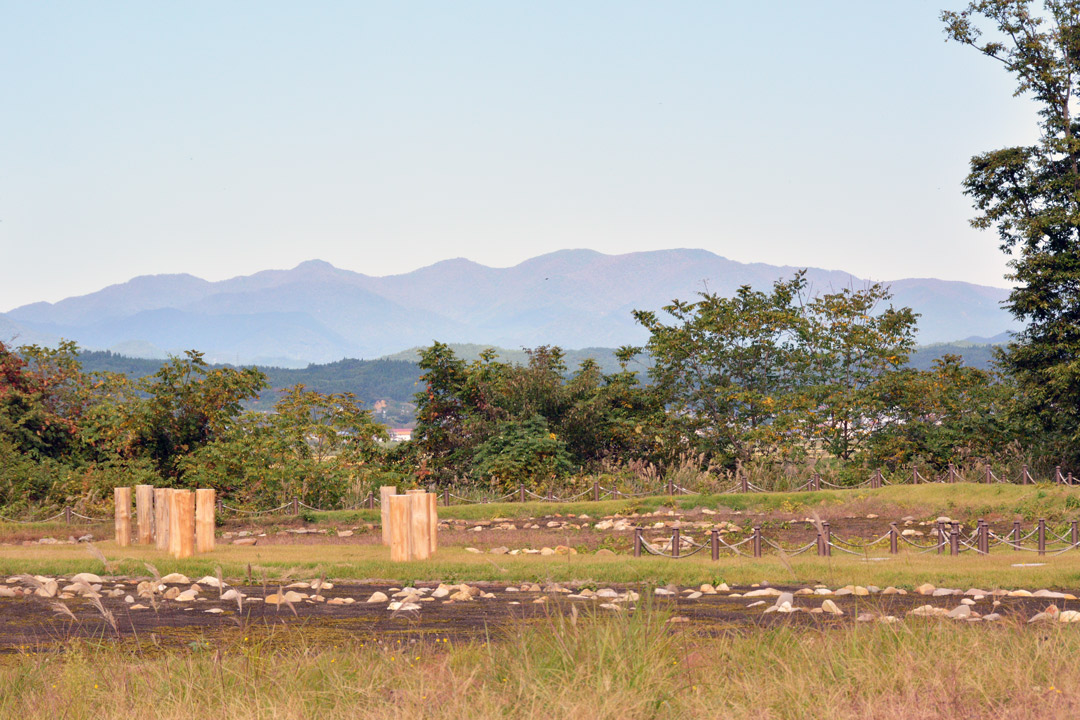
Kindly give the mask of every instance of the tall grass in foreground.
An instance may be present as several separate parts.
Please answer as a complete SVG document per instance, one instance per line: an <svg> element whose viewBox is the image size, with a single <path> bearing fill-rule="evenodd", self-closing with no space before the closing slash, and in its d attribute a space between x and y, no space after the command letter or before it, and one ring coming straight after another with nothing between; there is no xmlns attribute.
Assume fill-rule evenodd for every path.
<svg viewBox="0 0 1080 720"><path fill-rule="evenodd" d="M7 656L0 661L0 717L35 718L315 718L563 718L743 718L1074 718L1080 708L1080 633L1073 625L977 626L938 621L852 627L829 631L805 627L742 631L711 639L670 631L664 615L646 610L627 618L557 617L522 626L488 643L410 643L405 635L382 643L321 644L296 627L225 641L194 642L190 649L166 651L76 644L61 654Z"/></svg>

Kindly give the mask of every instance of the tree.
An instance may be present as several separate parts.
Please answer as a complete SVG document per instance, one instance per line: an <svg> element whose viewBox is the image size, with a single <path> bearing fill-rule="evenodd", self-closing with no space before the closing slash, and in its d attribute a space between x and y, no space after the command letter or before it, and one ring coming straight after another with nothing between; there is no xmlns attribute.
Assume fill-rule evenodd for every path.
<svg viewBox="0 0 1080 720"><path fill-rule="evenodd" d="M555 433L551 432L545 419L539 415L534 415L525 421L504 424L498 433L487 440L477 448L474 457L474 469L478 476L493 479L502 490L523 483L536 487L545 482L566 476L572 468L571 460L564 444Z"/></svg>
<svg viewBox="0 0 1080 720"><path fill-rule="evenodd" d="M979 213L971 222L978 229L996 229L1001 250L1012 255L1010 279L1015 283L1007 305L1014 316L1026 324L1000 357L1004 369L1014 377L1020 393L1019 412L1060 460L1080 470L1080 136L1080 126L1070 113L1080 83L1080 0L1045 0L1040 11L1031 0L978 0L959 12L942 12L946 36L999 62L1017 81L1016 95L1030 95L1039 106L1040 139L1035 145L999 148L973 157L964 187Z"/></svg>

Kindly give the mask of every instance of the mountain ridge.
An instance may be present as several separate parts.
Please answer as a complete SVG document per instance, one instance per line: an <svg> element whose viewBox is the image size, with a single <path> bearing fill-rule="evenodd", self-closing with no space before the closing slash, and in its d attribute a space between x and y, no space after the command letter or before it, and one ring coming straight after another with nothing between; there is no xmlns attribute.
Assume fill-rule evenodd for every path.
<svg viewBox="0 0 1080 720"><path fill-rule="evenodd" d="M630 314L633 309L658 310L676 298L687 300L704 291L728 295L744 284L761 290L802 268L733 261L702 249L685 248L610 255L587 249L568 249L537 256L507 268L489 267L464 258L447 259L403 274L375 276L337 267L323 260L308 260L288 270L272 269L211 282L189 274L146 275L54 303L30 303L0 314L0 340L16 335L38 342L68 338L91 350L152 346L168 353L196 347L214 361L233 362L272 357L297 366L349 357L377 357L435 340L522 348L551 343L565 347L606 347L642 343L646 336ZM969 337L994 337L1018 328L1001 305L1009 290L933 278L904 278L887 282L894 291L893 305L908 305L920 313L920 345ZM865 286L871 282L840 270L806 268L807 278L815 293Z"/></svg>

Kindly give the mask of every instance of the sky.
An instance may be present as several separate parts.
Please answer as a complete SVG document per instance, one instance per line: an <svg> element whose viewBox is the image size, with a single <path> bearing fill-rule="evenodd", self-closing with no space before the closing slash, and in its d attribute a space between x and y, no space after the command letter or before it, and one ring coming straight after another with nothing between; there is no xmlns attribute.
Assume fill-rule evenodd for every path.
<svg viewBox="0 0 1080 720"><path fill-rule="evenodd" d="M1036 116L1030 100L1013 97L1014 81L994 62L943 38L939 12L964 5L954 1L776 0L766 3L707 1L392 2L21 2L0 2L0 310L91 292L137 275L184 272L215 280L316 259L373 276L400 273L456 256L499 267L562 248L591 248L608 254L681 247L702 248L738 261L843 269L865 278L937 277L1005 287L1006 262L992 234L969 228L972 210L960 187L971 155L1036 138Z"/></svg>

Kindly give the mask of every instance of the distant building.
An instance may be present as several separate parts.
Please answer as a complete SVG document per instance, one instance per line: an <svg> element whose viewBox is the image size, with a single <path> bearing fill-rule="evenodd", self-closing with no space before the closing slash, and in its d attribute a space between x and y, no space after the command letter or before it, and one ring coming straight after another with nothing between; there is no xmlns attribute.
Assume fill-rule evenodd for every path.
<svg viewBox="0 0 1080 720"><path fill-rule="evenodd" d="M412 428L388 428L389 441L394 442L406 442L412 439Z"/></svg>

